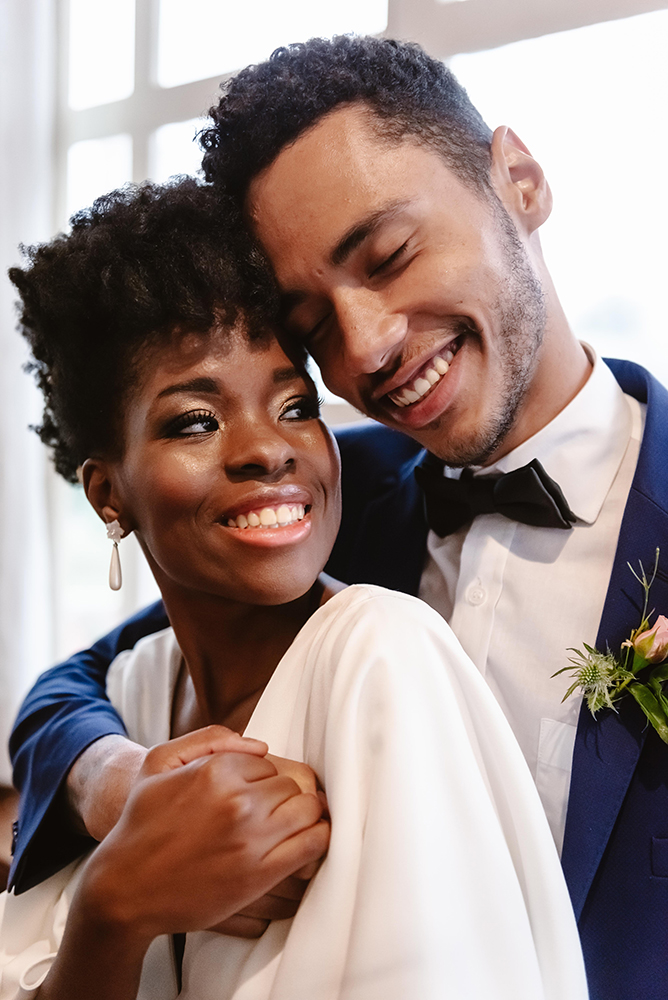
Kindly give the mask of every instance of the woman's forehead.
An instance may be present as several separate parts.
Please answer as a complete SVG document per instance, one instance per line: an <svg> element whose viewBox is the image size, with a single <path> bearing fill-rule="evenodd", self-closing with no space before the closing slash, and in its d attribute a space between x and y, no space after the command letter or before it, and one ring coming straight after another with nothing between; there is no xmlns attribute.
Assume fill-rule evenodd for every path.
<svg viewBox="0 0 668 1000"><path fill-rule="evenodd" d="M204 373L215 370L217 378L224 381L237 379L239 371L252 371L254 380L265 378L273 380L275 371L293 372L293 377L309 379L303 358L298 351L290 350L289 344L281 343L272 330L261 331L259 335L244 323L239 322L232 326L225 327L219 324L205 331L185 330L174 330L169 337L152 342L144 352L138 366L136 385L141 391L160 392L160 384L182 378L194 372Z"/></svg>

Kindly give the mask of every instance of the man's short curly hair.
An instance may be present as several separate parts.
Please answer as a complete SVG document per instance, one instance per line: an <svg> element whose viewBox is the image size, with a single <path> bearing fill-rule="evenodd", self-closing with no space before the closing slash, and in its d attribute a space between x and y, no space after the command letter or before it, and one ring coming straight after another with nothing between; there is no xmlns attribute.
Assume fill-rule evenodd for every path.
<svg viewBox="0 0 668 1000"><path fill-rule="evenodd" d="M9 275L21 296L20 330L31 346L32 360L27 367L34 372L45 401L42 425L34 429L53 452L56 469L69 481L77 482L77 468L90 455L121 453L120 409L145 347L170 339L176 332L207 331L215 326L230 328L242 318L250 338L266 336L274 303L273 287L260 259L255 255L233 211L212 188L188 177L163 185L147 183L110 192L71 219L71 232L42 245L22 249L29 265L10 269Z"/></svg>
<svg viewBox="0 0 668 1000"><path fill-rule="evenodd" d="M450 168L464 181L483 194L490 193L491 132L461 86L444 64L428 56L417 44L370 37L338 36L330 40L316 38L276 50L268 61L246 68L221 86L223 93L218 104L209 110L214 124L200 134L205 177L228 191L240 203L244 198L251 179L274 160L281 150L339 106L356 102L366 104L373 113L372 121L378 136L397 143L407 136L439 153Z"/></svg>

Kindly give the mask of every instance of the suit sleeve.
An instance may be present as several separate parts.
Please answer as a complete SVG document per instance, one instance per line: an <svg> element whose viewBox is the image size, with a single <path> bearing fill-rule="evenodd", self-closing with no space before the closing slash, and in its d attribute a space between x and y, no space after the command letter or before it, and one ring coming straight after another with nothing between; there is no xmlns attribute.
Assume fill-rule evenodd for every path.
<svg viewBox="0 0 668 1000"><path fill-rule="evenodd" d="M21 795L19 818L15 828L10 883L17 893L25 891L56 872L92 846L92 840L75 832L71 827L63 798L59 792L70 768L79 755L96 740L111 734L126 735L123 723L107 699L105 684L108 665L123 650L132 648L141 637L165 628L169 624L162 603L158 602L123 624L93 645L43 674L28 694L19 712L10 740L14 782Z"/></svg>

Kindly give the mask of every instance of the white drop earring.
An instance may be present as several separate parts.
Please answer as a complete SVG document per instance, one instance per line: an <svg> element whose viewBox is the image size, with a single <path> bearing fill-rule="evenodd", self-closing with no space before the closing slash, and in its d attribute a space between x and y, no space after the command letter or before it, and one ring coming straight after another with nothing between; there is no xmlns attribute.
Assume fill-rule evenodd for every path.
<svg viewBox="0 0 668 1000"><path fill-rule="evenodd" d="M109 585L112 590L117 591L121 589L122 583L122 577L121 566L118 548L118 544L123 536L123 530L118 520L114 520L106 524L107 536L113 543L109 573Z"/></svg>

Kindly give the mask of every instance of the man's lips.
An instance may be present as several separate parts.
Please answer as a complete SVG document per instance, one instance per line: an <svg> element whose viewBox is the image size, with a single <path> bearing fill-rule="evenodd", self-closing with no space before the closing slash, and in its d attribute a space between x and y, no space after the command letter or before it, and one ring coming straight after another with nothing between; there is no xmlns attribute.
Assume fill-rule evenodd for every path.
<svg viewBox="0 0 668 1000"><path fill-rule="evenodd" d="M388 399L394 406L402 409L419 402L433 390L447 374L461 343L463 336L459 335L432 355L425 361L421 362L417 369L412 372L409 379L405 379L400 385L384 393L384 398Z"/></svg>

